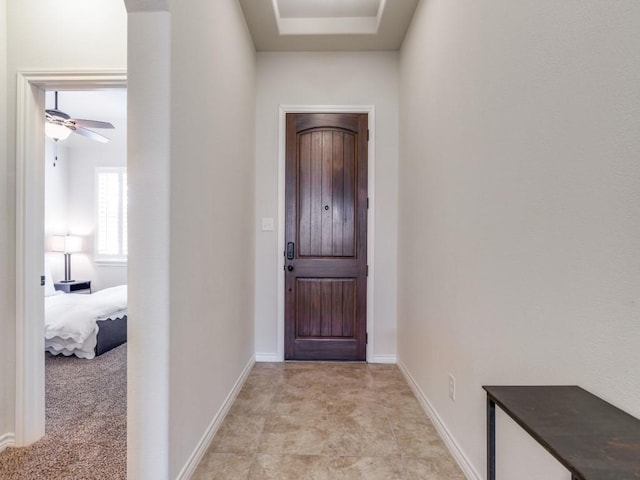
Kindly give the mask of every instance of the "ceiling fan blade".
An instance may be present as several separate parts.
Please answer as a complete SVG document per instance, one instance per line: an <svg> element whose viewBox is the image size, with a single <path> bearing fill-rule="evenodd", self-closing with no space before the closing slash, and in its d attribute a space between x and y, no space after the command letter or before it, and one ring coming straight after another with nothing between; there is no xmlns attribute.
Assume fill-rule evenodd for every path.
<svg viewBox="0 0 640 480"><path fill-rule="evenodd" d="M78 127L102 128L107 129L112 129L115 127L111 123L107 122L93 120L79 119L71 119L72 122Z"/></svg>
<svg viewBox="0 0 640 480"><path fill-rule="evenodd" d="M102 143L106 143L110 140L108 138L91 130L81 127L76 127L72 129L74 132L89 138Z"/></svg>
<svg viewBox="0 0 640 480"><path fill-rule="evenodd" d="M70 119L69 115L63 112L56 109L48 109L46 110L45 111L45 115L49 117L57 119L61 121L66 121Z"/></svg>

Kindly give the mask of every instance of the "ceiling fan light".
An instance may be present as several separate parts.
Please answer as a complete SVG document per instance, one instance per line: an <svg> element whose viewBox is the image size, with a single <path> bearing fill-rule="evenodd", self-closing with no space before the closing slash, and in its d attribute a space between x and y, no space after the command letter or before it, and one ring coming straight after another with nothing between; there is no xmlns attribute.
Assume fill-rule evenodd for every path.
<svg viewBox="0 0 640 480"><path fill-rule="evenodd" d="M45 134L46 136L55 140L64 140L69 137L71 133L70 129L62 125L57 123L47 122L45 125Z"/></svg>

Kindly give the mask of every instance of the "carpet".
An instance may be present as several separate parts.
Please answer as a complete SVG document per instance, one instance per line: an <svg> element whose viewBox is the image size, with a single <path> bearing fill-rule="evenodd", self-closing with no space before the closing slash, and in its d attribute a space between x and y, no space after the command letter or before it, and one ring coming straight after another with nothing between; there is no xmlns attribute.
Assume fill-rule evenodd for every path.
<svg viewBox="0 0 640 480"><path fill-rule="evenodd" d="M80 359L74 356L69 357L46 355L46 436L27 448L9 448L0 454L0 479L7 480L43 479L52 480L126 480L126 343L92 360Z"/></svg>

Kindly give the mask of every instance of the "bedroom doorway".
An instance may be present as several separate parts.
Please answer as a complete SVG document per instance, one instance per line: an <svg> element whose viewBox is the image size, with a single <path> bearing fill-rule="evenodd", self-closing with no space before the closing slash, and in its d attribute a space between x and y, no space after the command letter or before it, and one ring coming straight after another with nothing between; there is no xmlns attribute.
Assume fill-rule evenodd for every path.
<svg viewBox="0 0 640 480"><path fill-rule="evenodd" d="M57 463L77 476L89 477L95 469L94 454L100 454L103 478L126 478L127 361L126 342L127 312L127 97L125 88L94 90L47 90L45 94L46 111L44 160L45 322L45 437L24 460L26 467L39 456L36 450L55 447ZM73 123L67 138L50 138L47 127L62 120ZM74 451L78 458L69 458L68 451Z"/></svg>
<svg viewBox="0 0 640 480"><path fill-rule="evenodd" d="M106 72L67 72L63 73L47 72L18 73L17 82L18 89L16 163L17 188L16 197L16 341L16 446L26 446L41 438L45 432L45 359L43 344L44 333L43 256L47 243L45 239L45 161L46 147L43 117L46 105L46 92L51 91L76 91L126 89L126 73L110 71ZM72 259L72 275L82 274L83 262L81 254ZM59 150L58 157L62 162L62 156Z"/></svg>

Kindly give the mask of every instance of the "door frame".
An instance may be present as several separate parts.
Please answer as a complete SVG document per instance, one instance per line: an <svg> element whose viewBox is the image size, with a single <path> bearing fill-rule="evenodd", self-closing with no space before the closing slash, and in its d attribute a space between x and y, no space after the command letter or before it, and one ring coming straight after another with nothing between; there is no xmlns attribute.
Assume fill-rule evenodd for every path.
<svg viewBox="0 0 640 480"><path fill-rule="evenodd" d="M375 105L290 105L280 104L279 109L279 140L278 163L278 227L277 256L278 260L277 273L278 277L277 288L278 301L277 306L277 357L270 360L284 362L285 324L285 283L283 274L285 262L283 253L285 248L285 227L286 221L285 212L286 132L286 113L368 113L369 140L368 145L368 190L369 204L367 224L367 261L368 265L367 290L367 315L366 322L368 337L368 342L366 346L366 360L371 361L374 357L375 338L374 333L374 284L375 270L374 266L375 198Z"/></svg>
<svg viewBox="0 0 640 480"><path fill-rule="evenodd" d="M45 90L94 90L108 88L127 88L126 72L121 70L95 71L47 71L17 72L16 135L16 284L16 349L15 446L26 446L40 439L45 433L44 317L43 292L39 279L43 272L44 238L44 124L42 114L45 107Z"/></svg>

